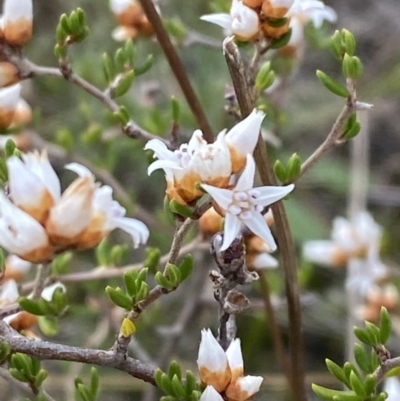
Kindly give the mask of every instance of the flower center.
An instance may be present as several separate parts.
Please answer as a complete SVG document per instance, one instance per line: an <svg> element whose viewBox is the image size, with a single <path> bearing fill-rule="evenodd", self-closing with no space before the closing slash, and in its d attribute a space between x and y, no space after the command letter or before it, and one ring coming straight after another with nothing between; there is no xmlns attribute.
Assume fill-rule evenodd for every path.
<svg viewBox="0 0 400 401"><path fill-rule="evenodd" d="M235 191L232 197L232 201L228 208L228 212L234 215L243 220L247 219L251 217L252 212L263 212L263 206L257 202L260 195L259 191L255 189L251 189L246 191Z"/></svg>

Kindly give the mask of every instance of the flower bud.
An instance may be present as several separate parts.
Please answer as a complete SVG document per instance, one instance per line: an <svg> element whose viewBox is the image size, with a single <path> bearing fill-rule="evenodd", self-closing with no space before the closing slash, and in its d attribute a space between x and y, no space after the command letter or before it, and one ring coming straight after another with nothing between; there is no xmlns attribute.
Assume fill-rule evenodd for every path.
<svg viewBox="0 0 400 401"><path fill-rule="evenodd" d="M263 378L259 376L246 376L238 378L236 381L231 382L227 389L225 393L228 401L246 401L258 392L262 383Z"/></svg>
<svg viewBox="0 0 400 401"><path fill-rule="evenodd" d="M201 339L197 362L201 381L207 385L212 386L219 392L224 391L228 384L231 378L231 374L226 354L209 329L207 330L203 329L201 333Z"/></svg>
<svg viewBox="0 0 400 401"><path fill-rule="evenodd" d="M0 88L6 87L14 84L20 81L19 75L18 74L18 70L14 65L9 62L5 61L1 62L0 63Z"/></svg>
<svg viewBox="0 0 400 401"><path fill-rule="evenodd" d="M231 382L236 380L238 378L243 376L244 370L243 356L242 355L241 348L240 339L237 338L232 341L227 350L226 354L231 372Z"/></svg>
<svg viewBox="0 0 400 401"><path fill-rule="evenodd" d="M4 130L8 128L11 124L13 120L17 106L20 96L21 86L18 84L0 90L0 129Z"/></svg>
<svg viewBox="0 0 400 401"><path fill-rule="evenodd" d="M14 280L18 281L29 271L31 267L31 263L24 260L15 255L9 255L6 259L5 264L6 268L3 280Z"/></svg>
<svg viewBox="0 0 400 401"><path fill-rule="evenodd" d="M213 386L208 385L204 391L203 392L199 400L200 401L224 401L224 400L221 395L217 392Z"/></svg>
<svg viewBox="0 0 400 401"><path fill-rule="evenodd" d="M32 37L32 21L33 17L32 0L5 0L3 7L3 15L2 17L3 27L2 27L5 40L9 43L16 46L22 46Z"/></svg>

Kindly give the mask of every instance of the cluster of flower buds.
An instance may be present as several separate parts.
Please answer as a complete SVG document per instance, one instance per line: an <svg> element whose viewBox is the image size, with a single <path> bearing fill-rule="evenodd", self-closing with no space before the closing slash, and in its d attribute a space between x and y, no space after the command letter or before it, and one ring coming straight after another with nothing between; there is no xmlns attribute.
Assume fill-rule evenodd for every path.
<svg viewBox="0 0 400 401"><path fill-rule="evenodd" d="M280 39L290 34L290 30L295 30L294 40L298 41L300 33L298 28L303 27L310 21L313 21L316 26L320 27L325 19L332 22L336 20L336 13L322 2L315 0L232 0L231 10L229 14L213 14L202 16L201 19L218 25L224 28L225 35L234 35L239 41L249 41L258 40L263 37L270 39Z"/></svg>
<svg viewBox="0 0 400 401"><path fill-rule="evenodd" d="M265 116L261 111L254 110L249 116L231 129L227 134L225 129L218 134L216 141L210 145L203 139L201 130L195 130L188 144L182 144L178 150L170 151L163 142L157 139L153 139L146 144L145 149L153 151L157 160L150 165L148 170L149 174L158 169L164 169L167 182L166 194L171 203L175 202L185 206L192 206L204 195L204 191L209 193L213 199L214 208L221 216L225 217L224 240L221 251L226 250L240 232L243 225L264 240L271 252L276 249L276 244L269 228L263 216L263 212L265 207L281 199L294 189L293 185L279 187L269 186L253 188L255 172L255 162L252 155L259 137L261 124Z"/></svg>
<svg viewBox="0 0 400 401"><path fill-rule="evenodd" d="M33 13L32 0L5 0L3 6L3 12L0 23L0 39L3 40L11 46L20 47L24 46L30 39L32 35L32 27ZM0 87L12 85L20 80L17 68L11 63L3 60L0 64Z"/></svg>
<svg viewBox="0 0 400 401"><path fill-rule="evenodd" d="M140 34L148 36L152 35L154 32L152 25L148 20L140 4L137 0L110 0L110 7L118 22L119 26L113 31L112 36L116 41L124 41L135 38Z"/></svg>
<svg viewBox="0 0 400 401"><path fill-rule="evenodd" d="M74 180L62 194L60 182L45 153L35 153L22 154L22 159L15 155L7 158L8 178L8 193L0 192L0 245L9 252L34 263L39 263L51 261L54 255L67 249L83 249L96 246L108 233L115 229L120 228L132 236L134 247L144 243L148 240L149 231L143 223L135 219L124 217L125 209L112 198L112 189L108 186L101 186L95 182L95 176L85 167L76 163L68 164L66 168L78 174L78 178Z"/></svg>
<svg viewBox="0 0 400 401"><path fill-rule="evenodd" d="M200 399L202 401L220 401L224 400L233 401L245 401L250 399L259 391L263 378L259 376L244 376L244 365L239 338L232 341L226 352L222 348L213 335L210 330L203 329L201 333L201 341L197 361L200 377L203 384L207 386Z"/></svg>

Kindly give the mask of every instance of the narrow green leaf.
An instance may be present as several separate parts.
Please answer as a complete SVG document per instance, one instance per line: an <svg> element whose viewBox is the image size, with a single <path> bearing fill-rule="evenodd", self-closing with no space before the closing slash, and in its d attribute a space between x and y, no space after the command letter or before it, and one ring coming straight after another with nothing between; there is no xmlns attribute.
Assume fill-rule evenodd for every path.
<svg viewBox="0 0 400 401"><path fill-rule="evenodd" d="M392 327L390 314L389 314L388 310L384 307L382 307L380 313L380 340L381 344L385 345L389 338L391 334L391 327Z"/></svg>

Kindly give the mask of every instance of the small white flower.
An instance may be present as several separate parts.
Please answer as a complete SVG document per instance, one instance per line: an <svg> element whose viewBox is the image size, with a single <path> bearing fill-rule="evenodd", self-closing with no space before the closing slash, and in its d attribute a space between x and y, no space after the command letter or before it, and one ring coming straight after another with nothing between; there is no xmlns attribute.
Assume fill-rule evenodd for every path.
<svg viewBox="0 0 400 401"><path fill-rule="evenodd" d="M224 401L224 400L220 394L215 390L213 386L209 385L208 385L201 395L199 401Z"/></svg>
<svg viewBox="0 0 400 401"><path fill-rule="evenodd" d="M145 150L152 150L158 159L151 164L148 169L149 176L154 171L162 168L165 172L167 183L167 194L170 199L175 199L184 203L189 203L201 197L204 194L197 188L197 184L203 182L213 184L219 186L227 186L232 171L232 167L229 149L225 139L225 131L221 132L213 144L207 144L203 138L201 130L196 130L187 144L182 144L178 150L172 151L168 150L165 144L156 138L146 143Z"/></svg>
<svg viewBox="0 0 400 401"><path fill-rule="evenodd" d="M226 36L235 35L242 40L249 40L258 33L260 25L257 12L243 4L242 0L233 0L230 12L230 14L219 13L215 14L205 15L201 17L202 20L216 24L224 28L224 33Z"/></svg>
<svg viewBox="0 0 400 401"><path fill-rule="evenodd" d="M28 153L22 156L22 160L16 156L10 157L7 161L9 180L10 196L14 204L19 207L38 221L44 223L48 215L50 208L59 200L61 191L59 179L49 162L46 152L36 153Z"/></svg>
<svg viewBox="0 0 400 401"><path fill-rule="evenodd" d="M224 391L230 381L231 375L227 357L224 351L209 329L201 331L201 339L197 362L201 381L206 384L214 387L219 392Z"/></svg>
<svg viewBox="0 0 400 401"><path fill-rule="evenodd" d="M294 189L294 184L282 187L268 186L253 188L255 169L255 163L253 157L249 154L247 158L246 166L237 183L233 190L219 188L204 184L202 185L203 189L211 195L214 200L225 213L224 239L221 250L226 250L239 233L243 225L247 226L252 232L262 238L267 244L272 252L276 249L275 241L267 224L262 214L263 208L283 198Z"/></svg>
<svg viewBox="0 0 400 401"><path fill-rule="evenodd" d="M45 300L51 303L54 292L59 288L65 293L66 292L66 288L65 285L60 282L57 282L49 286L45 287L41 293L41 297Z"/></svg>
<svg viewBox="0 0 400 401"><path fill-rule="evenodd" d="M126 210L116 201L112 197L112 188L106 185L101 187L96 188L94 194L91 205L91 213L89 225L80 236L76 240L80 248L86 248L95 246L110 232L115 229L119 228L128 233L132 237L134 248L147 242L149 235L149 231L146 225L140 221L132 218L125 217ZM66 168L78 174L81 178L88 177L94 178L91 171L84 166L77 163L71 163L66 166Z"/></svg>
<svg viewBox="0 0 400 401"><path fill-rule="evenodd" d="M387 392L388 396L388 398L386 398L386 401L398 401L400 396L400 382L398 378L396 377L387 377L384 382L383 391Z"/></svg>
<svg viewBox="0 0 400 401"><path fill-rule="evenodd" d="M43 226L29 215L11 203L4 193L0 191L0 245L10 253L17 255L23 259L36 263L46 261L50 258L52 251L47 234Z"/></svg>
<svg viewBox="0 0 400 401"><path fill-rule="evenodd" d="M17 46L21 46L27 42L32 36L32 27L33 11L32 0L5 0L3 5L2 26L3 33L6 41Z"/></svg>
<svg viewBox="0 0 400 401"><path fill-rule="evenodd" d="M252 267L258 269L270 269L277 268L279 264L277 260L267 252L263 252L255 256L254 257L252 261Z"/></svg>

